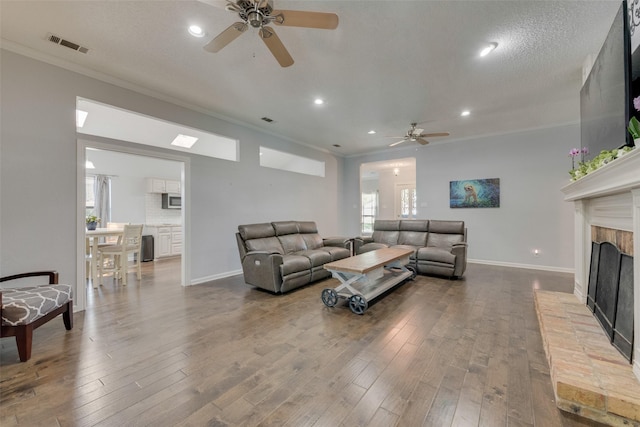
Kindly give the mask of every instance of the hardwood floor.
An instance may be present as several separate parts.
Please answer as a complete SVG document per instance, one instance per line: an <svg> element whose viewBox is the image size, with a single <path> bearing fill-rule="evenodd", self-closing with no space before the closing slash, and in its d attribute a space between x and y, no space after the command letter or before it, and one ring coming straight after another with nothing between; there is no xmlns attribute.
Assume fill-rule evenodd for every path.
<svg viewBox="0 0 640 427"><path fill-rule="evenodd" d="M331 310L320 302L321 289L338 285L334 278L278 297L245 285L241 276L185 288L179 286L179 259L145 264L140 284L132 274L128 287L113 287L109 278L101 289L89 291L89 310L74 315L74 330L67 332L57 319L39 328L34 335L32 360L20 364L13 339L2 339L0 349L1 374L0 425L42 426L342 426L594 426L599 425L561 412L556 408L533 302L533 287L571 292L573 275L470 264L464 279L456 281L420 276L373 302L363 316L357 316L341 303Z"/></svg>

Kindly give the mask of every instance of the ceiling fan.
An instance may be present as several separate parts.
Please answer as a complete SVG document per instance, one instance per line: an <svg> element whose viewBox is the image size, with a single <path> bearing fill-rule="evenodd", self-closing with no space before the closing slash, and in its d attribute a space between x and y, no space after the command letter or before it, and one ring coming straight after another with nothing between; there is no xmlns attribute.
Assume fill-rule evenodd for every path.
<svg viewBox="0 0 640 427"><path fill-rule="evenodd" d="M314 12L290 10L273 10L273 0L228 0L225 9L238 15L242 21L234 23L203 47L206 51L215 53L219 51L230 43L247 30L249 26L259 29L259 36L281 66L286 67L291 66L294 61L272 27L267 26L272 23L276 25L323 29L336 29L338 24L338 17L335 13Z"/></svg>
<svg viewBox="0 0 640 427"><path fill-rule="evenodd" d="M406 141L413 141L417 142L422 145L426 145L430 142L423 138L430 137L441 137L451 135L447 132L433 133L426 133L428 134L421 133L425 130L416 127L418 123L411 123L411 127L407 132L405 136L389 136L389 138L402 138L398 141L389 144L390 148Z"/></svg>

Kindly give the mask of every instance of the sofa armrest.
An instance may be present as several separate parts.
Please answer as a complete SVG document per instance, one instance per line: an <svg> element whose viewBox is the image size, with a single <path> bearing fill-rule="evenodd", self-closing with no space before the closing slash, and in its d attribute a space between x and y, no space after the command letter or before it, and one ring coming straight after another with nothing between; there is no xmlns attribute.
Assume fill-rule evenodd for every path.
<svg viewBox="0 0 640 427"><path fill-rule="evenodd" d="M242 261L242 265L245 281L247 283L274 292L279 292L282 284L282 279L279 266L283 263L283 259L282 254L265 251L249 251Z"/></svg>
<svg viewBox="0 0 640 427"><path fill-rule="evenodd" d="M353 254L358 254L360 250L360 247L368 243L373 243L374 241L373 237L367 236L358 236L353 239L354 245L354 249Z"/></svg>
<svg viewBox="0 0 640 427"><path fill-rule="evenodd" d="M452 245L451 253L455 255L456 259L454 269L454 277L461 277L464 273L466 269L467 259L467 246L468 246L466 242L456 243L457 244Z"/></svg>

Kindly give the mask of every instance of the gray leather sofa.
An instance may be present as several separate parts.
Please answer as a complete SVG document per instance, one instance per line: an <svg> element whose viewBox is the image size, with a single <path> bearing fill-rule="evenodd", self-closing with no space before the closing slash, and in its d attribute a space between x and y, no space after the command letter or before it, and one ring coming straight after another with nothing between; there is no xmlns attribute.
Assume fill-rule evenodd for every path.
<svg viewBox="0 0 640 427"><path fill-rule="evenodd" d="M323 268L325 263L349 257L351 253L352 239L337 237L324 239L319 236L315 222L307 221L281 221L268 223L240 225L236 236L244 277L246 283L275 293L283 293L315 281L330 277L331 273Z"/></svg>
<svg viewBox="0 0 640 427"><path fill-rule="evenodd" d="M376 220L374 224L374 231L371 237L357 237L354 241L354 248L356 254L387 247L406 247L415 250L410 257L409 267L413 267L419 274L431 274L459 278L465 273L467 261L467 231L463 221L423 220Z"/></svg>

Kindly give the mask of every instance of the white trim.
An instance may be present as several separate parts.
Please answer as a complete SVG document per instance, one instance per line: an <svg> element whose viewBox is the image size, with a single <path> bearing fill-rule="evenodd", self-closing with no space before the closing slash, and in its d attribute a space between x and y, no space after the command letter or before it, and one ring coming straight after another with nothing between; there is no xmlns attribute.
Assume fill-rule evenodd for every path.
<svg viewBox="0 0 640 427"><path fill-rule="evenodd" d="M570 268L559 267L549 266L545 266L526 264L504 262L498 261L486 260L468 259L467 262L474 264L488 265L506 267L538 270L547 271L566 273L574 274L574 269Z"/></svg>
<svg viewBox="0 0 640 427"><path fill-rule="evenodd" d="M197 285L217 280L229 277L231 277L244 274L241 269L239 270L235 270L227 272L217 274L203 277L196 279L191 280L191 285Z"/></svg>

